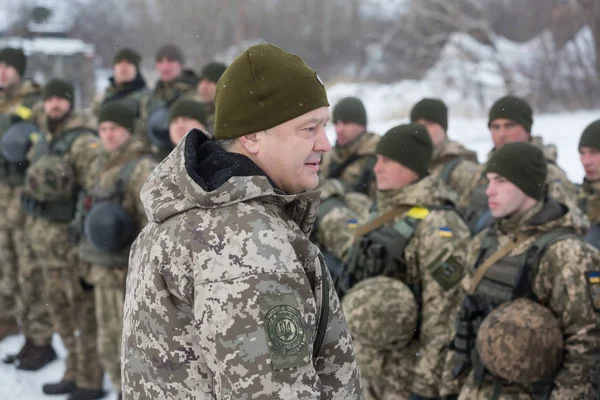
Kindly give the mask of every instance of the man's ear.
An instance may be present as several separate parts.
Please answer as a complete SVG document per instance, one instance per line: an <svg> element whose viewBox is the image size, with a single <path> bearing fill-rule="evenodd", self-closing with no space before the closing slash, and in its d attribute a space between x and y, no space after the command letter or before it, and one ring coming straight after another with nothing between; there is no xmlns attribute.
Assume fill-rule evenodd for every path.
<svg viewBox="0 0 600 400"><path fill-rule="evenodd" d="M258 133L254 133L246 135L240 137L239 142L248 153L254 155L258 154L260 147L258 137Z"/></svg>

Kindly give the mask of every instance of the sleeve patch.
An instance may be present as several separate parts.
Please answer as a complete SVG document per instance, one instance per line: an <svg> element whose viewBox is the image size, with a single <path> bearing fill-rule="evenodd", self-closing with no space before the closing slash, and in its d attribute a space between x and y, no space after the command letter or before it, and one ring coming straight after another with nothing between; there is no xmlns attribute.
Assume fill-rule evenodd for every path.
<svg viewBox="0 0 600 400"><path fill-rule="evenodd" d="M596 271L591 272L586 272L586 282L587 280L590 295L593 309L597 312L600 312L600 272Z"/></svg>

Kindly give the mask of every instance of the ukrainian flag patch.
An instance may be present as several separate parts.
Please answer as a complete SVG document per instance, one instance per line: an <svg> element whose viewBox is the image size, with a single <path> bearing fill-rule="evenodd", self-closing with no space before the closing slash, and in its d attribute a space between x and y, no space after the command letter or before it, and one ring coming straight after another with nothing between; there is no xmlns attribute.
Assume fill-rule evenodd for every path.
<svg viewBox="0 0 600 400"><path fill-rule="evenodd" d="M442 237L449 238L453 237L453 235L452 230L448 227L440 227L438 231L439 236Z"/></svg>
<svg viewBox="0 0 600 400"><path fill-rule="evenodd" d="M352 229L356 229L358 225L358 221L355 219L349 219L348 221L347 219L347 224L348 228Z"/></svg>
<svg viewBox="0 0 600 400"><path fill-rule="evenodd" d="M600 284L600 272L587 272L586 274L588 282L588 283L593 284Z"/></svg>

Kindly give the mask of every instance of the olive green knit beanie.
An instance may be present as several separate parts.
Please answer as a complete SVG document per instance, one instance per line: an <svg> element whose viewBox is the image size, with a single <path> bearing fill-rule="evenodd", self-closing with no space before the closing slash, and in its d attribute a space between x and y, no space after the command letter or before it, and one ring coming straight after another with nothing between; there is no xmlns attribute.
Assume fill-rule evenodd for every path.
<svg viewBox="0 0 600 400"><path fill-rule="evenodd" d="M404 124L390 129L380 140L376 148L376 154L381 155L393 160L414 171L422 178L427 175L431 164L433 153L433 143L425 127L420 124Z"/></svg>
<svg viewBox="0 0 600 400"><path fill-rule="evenodd" d="M111 102L104 106L101 110L98 119L99 124L103 122L108 121L113 122L123 127L132 133L134 131L136 116L135 112L128 106L119 102Z"/></svg>
<svg viewBox="0 0 600 400"><path fill-rule="evenodd" d="M339 101L335 106L333 110L332 120L335 123L339 121L352 122L363 126L367 126L367 114L363 102L359 99L355 97L346 97Z"/></svg>
<svg viewBox="0 0 600 400"><path fill-rule="evenodd" d="M531 128L533 123L533 111L527 100L514 96L510 95L501 98L494 103L489 112L489 117L488 128L494 120L501 118L511 120L523 126L527 132L531 132Z"/></svg>
<svg viewBox="0 0 600 400"><path fill-rule="evenodd" d="M439 99L429 98L424 98L413 106L410 115L411 122L415 123L420 119L422 119L436 123L443 127L446 132L448 128L448 111L447 107L443 101Z"/></svg>
<svg viewBox="0 0 600 400"><path fill-rule="evenodd" d="M584 130L582 134L580 139L578 148L580 149L583 147L589 147L600 150L600 120L597 120L588 125Z"/></svg>

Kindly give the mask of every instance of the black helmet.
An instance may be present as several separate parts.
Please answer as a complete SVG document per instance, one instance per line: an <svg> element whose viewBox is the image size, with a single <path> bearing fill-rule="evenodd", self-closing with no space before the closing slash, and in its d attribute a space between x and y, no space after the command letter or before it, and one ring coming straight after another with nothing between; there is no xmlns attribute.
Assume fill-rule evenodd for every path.
<svg viewBox="0 0 600 400"><path fill-rule="evenodd" d="M169 134L169 110L167 106L161 106L153 111L148 118L147 129L147 135L151 143L155 145L159 148L169 148L173 147Z"/></svg>
<svg viewBox="0 0 600 400"><path fill-rule="evenodd" d="M27 162L27 155L32 145L32 135L37 134L38 130L37 126L28 121L22 121L13 124L8 128L0 140L0 151L5 159L12 163L23 163Z"/></svg>
<svg viewBox="0 0 600 400"><path fill-rule="evenodd" d="M84 222L84 234L91 244L99 250L111 253L117 253L125 248L132 243L135 237L135 222L127 212L122 208L120 204L114 201L104 201L93 205Z"/></svg>

